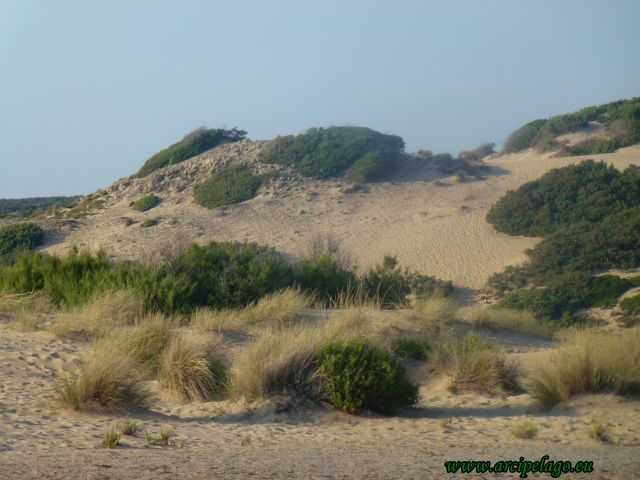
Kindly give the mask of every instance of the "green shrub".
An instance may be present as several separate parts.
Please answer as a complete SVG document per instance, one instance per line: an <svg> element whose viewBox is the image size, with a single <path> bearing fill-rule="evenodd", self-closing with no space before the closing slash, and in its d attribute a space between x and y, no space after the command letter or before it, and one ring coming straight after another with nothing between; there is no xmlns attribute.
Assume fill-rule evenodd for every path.
<svg viewBox="0 0 640 480"><path fill-rule="evenodd" d="M418 387L410 381L402 364L371 344L360 342L354 342L348 344L336 343L330 344L319 350L317 357L324 394L329 403L335 407L350 413L356 413L367 410L383 413L390 413L397 407L414 405L418 400Z"/></svg>
<svg viewBox="0 0 640 480"><path fill-rule="evenodd" d="M384 308L394 308L407 304L409 294L413 294L418 297L429 297L435 295L449 296L453 290L451 282L445 282L429 276L419 274L399 267L396 257L386 255L382 263L375 266L369 270L362 280L362 289L367 297L375 300Z"/></svg>
<svg viewBox="0 0 640 480"><path fill-rule="evenodd" d="M209 179L194 186L194 200L200 205L210 209L231 204L239 203L252 198L255 196L262 182L260 178L253 175L248 168L236 165L217 172Z"/></svg>
<svg viewBox="0 0 640 480"><path fill-rule="evenodd" d="M527 148L534 147L543 150L551 146L555 147L559 146L555 140L560 135L572 132L588 126L592 122L596 122L605 126L605 139L591 140L569 148L567 153L584 155L582 154L607 153L621 147L640 142L640 96L626 100L621 100L597 106L586 107L576 112L553 117L547 120L536 120L525 125L511 134L505 143L504 152L509 153L523 150Z"/></svg>
<svg viewBox="0 0 640 480"><path fill-rule="evenodd" d="M131 207L135 210L140 212L144 212L151 209L155 207L161 203L161 198L155 195L146 195L131 203Z"/></svg>
<svg viewBox="0 0 640 480"><path fill-rule="evenodd" d="M640 311L640 294L626 298L621 301L620 305L623 310L631 313L635 313Z"/></svg>
<svg viewBox="0 0 640 480"><path fill-rule="evenodd" d="M346 170L369 153L382 150L399 154L404 148L404 142L400 136L386 135L364 127L331 127L329 128L312 128L303 133L296 136L277 137L261 155L261 161L268 163L275 163L292 167L303 175L315 178L326 178ZM365 159L356 169L367 175L379 174L383 166L388 166L391 159L390 153L382 157Z"/></svg>
<svg viewBox="0 0 640 480"><path fill-rule="evenodd" d="M427 361L429 351L431 347L427 340L423 339L403 337L393 339L391 346L391 352L397 357L402 359L407 358L422 361Z"/></svg>
<svg viewBox="0 0 640 480"><path fill-rule="evenodd" d="M156 154L147 160L141 169L137 172L136 176L140 178L145 176L160 168L170 165L180 163L213 148L222 143L236 142L245 138L247 132L233 128L232 130L199 128L190 133L181 140Z"/></svg>
<svg viewBox="0 0 640 480"><path fill-rule="evenodd" d="M0 228L0 262L9 261L14 258L17 253L22 250L31 250L43 244L44 236L44 232L40 227L32 223L19 223L21 224L8 225Z"/></svg>
<svg viewBox="0 0 640 480"><path fill-rule="evenodd" d="M571 225L583 222L598 222L608 216L638 205L640 201L640 167L630 166L622 172L603 162L585 160L576 165L551 170L537 180L526 183L514 191L510 191L491 207L486 219L499 231L513 235L537 236L546 235Z"/></svg>
<svg viewBox="0 0 640 480"><path fill-rule="evenodd" d="M36 212L48 209L50 207L58 205L68 207L80 197L76 196L66 197L60 196L54 197L38 197L14 199L0 199L0 218L11 216L28 216Z"/></svg>
<svg viewBox="0 0 640 480"><path fill-rule="evenodd" d="M357 182L367 182L381 179L396 166L399 160L399 153L395 151L386 150L378 150L369 152L354 162L349 170L348 177Z"/></svg>
<svg viewBox="0 0 640 480"><path fill-rule="evenodd" d="M151 218L153 219L147 219L145 220L140 224L141 228L149 228L158 225L160 221L156 218Z"/></svg>
<svg viewBox="0 0 640 480"><path fill-rule="evenodd" d="M328 304L331 300L336 298L341 292L345 292L355 287L357 283L356 275L352 272L341 267L338 261L329 254L324 254L311 258L304 258L298 263L296 275L300 285L304 290L312 292L321 303Z"/></svg>

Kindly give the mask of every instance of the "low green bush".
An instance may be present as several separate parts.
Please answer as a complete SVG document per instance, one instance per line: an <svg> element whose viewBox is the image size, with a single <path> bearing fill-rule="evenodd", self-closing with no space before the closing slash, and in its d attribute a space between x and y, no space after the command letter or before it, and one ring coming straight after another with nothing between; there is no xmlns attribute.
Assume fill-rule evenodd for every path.
<svg viewBox="0 0 640 480"><path fill-rule="evenodd" d="M392 412L398 407L414 405L418 400L418 387L409 380L405 369L400 362L371 344L362 342L353 342L348 344L336 343L330 344L319 350L317 356L323 392L328 402L335 407L350 413L359 413L366 410L387 414Z"/></svg>
<svg viewBox="0 0 640 480"><path fill-rule="evenodd" d="M151 209L155 207L161 203L161 198L155 195L151 194L152 195L147 195L138 199L130 204L133 209L140 212L144 212Z"/></svg>
<svg viewBox="0 0 640 480"><path fill-rule="evenodd" d="M269 147L262 152L260 159L266 163L274 163L290 166L302 174L314 178L326 178L344 171L351 167L359 160L371 153L382 150L390 153L364 159L356 168L356 173L371 176L380 174L383 169L389 166L392 159L391 153L400 153L404 148L404 142L401 137L383 134L364 127L331 127L327 128L312 128L301 134L294 136L279 137L270 143Z"/></svg>
<svg viewBox="0 0 640 480"><path fill-rule="evenodd" d="M147 228L151 227L156 226L160 223L159 219L155 218L151 218L153 219L147 219L143 221L140 225L143 228Z"/></svg>
<svg viewBox="0 0 640 480"><path fill-rule="evenodd" d="M42 244L44 239L44 232L38 225L31 223L21 223L5 226L0 228L0 263L12 260L19 251L26 250L31 250L36 248Z"/></svg>
<svg viewBox="0 0 640 480"><path fill-rule="evenodd" d="M370 152L354 162L348 172L348 177L356 182L366 182L380 180L396 166L400 157L398 152L385 149Z"/></svg>
<svg viewBox="0 0 640 480"><path fill-rule="evenodd" d="M427 340L418 338L400 337L393 340L391 344L391 350L392 354L399 358L405 359L405 358L422 361L427 361L429 351L431 347Z"/></svg>
<svg viewBox="0 0 640 480"><path fill-rule="evenodd" d="M150 174L154 171L169 165L180 163L211 149L223 143L237 142L245 138L247 132L234 128L230 130L199 128L190 133L178 142L154 155L146 161L142 168L135 175L140 178Z"/></svg>
<svg viewBox="0 0 640 480"><path fill-rule="evenodd" d="M349 291L357 285L357 276L351 271L347 270L340 266L339 262L329 254L322 254L311 258L304 258L298 263L296 275L298 282L303 289L314 294L318 301L326 305L337 298L341 292Z"/></svg>
<svg viewBox="0 0 640 480"><path fill-rule="evenodd" d="M623 310L627 312L632 313L640 312L640 294L633 296L629 297L622 300L620 305Z"/></svg>
<svg viewBox="0 0 640 480"><path fill-rule="evenodd" d="M253 175L248 168L236 165L217 172L210 179L195 185L193 190L195 202L202 206L210 209L231 204L239 203L254 198L262 182L261 178Z"/></svg>

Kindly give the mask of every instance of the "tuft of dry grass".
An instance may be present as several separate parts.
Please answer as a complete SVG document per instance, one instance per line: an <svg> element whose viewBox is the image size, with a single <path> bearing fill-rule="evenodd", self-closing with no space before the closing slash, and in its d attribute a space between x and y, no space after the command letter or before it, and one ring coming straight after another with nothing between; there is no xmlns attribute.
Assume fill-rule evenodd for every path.
<svg viewBox="0 0 640 480"><path fill-rule="evenodd" d="M117 329L112 331L97 343L98 347L110 350L117 354L131 356L139 366L140 373L154 373L158 370L160 357L172 338L175 322L159 313L144 316L136 326Z"/></svg>
<svg viewBox="0 0 640 480"><path fill-rule="evenodd" d="M455 319L456 311L455 303L452 299L439 296L434 296L425 299L417 300L409 315L418 322L422 330L431 333L438 333L442 331L444 327L450 323Z"/></svg>
<svg viewBox="0 0 640 480"><path fill-rule="evenodd" d="M148 444L162 446L177 445L177 443L172 439L177 436L173 429L161 429L159 434L155 435L149 432L144 431L145 439Z"/></svg>
<svg viewBox="0 0 640 480"><path fill-rule="evenodd" d="M47 295L41 292L34 292L25 294L4 294L0 295L0 315L5 314L10 314L11 320L11 326L22 331L31 331L45 328L49 315L56 311L56 307Z"/></svg>
<svg viewBox="0 0 640 480"><path fill-rule="evenodd" d="M365 315L358 311L328 320L324 320L312 325L295 325L287 328L266 330L259 338L245 348L236 359L232 367L229 386L230 393L234 398L243 397L250 400L262 397L271 392L289 390L300 392L313 392L317 385L316 370L316 353L319 348L330 342L338 340L346 341L371 337L373 333Z"/></svg>
<svg viewBox="0 0 640 480"><path fill-rule="evenodd" d="M253 324L261 324L268 323L277 326L282 326L292 322L298 318L304 309L308 308L312 302L312 298L296 289L288 288L262 297L256 304L246 307L242 312L243 319L246 323Z"/></svg>
<svg viewBox="0 0 640 480"><path fill-rule="evenodd" d="M496 347L478 336L469 332L465 338L448 340L435 346L432 364L436 369L448 372L451 376L450 390L456 392L476 389L492 395L504 391L519 391L518 372L515 365L508 362Z"/></svg>
<svg viewBox="0 0 640 480"><path fill-rule="evenodd" d="M150 393L142 386L135 359L131 356L109 349L105 343L99 346L84 359L77 374L72 378L62 380L57 389L57 399L59 404L66 408L77 410L96 404L113 409L127 404L146 405Z"/></svg>
<svg viewBox="0 0 640 480"><path fill-rule="evenodd" d="M588 433L589 437L595 440L602 442L607 442L607 443L611 441L609 434L609 425L601 419L593 419L592 423L588 429Z"/></svg>
<svg viewBox="0 0 640 480"><path fill-rule="evenodd" d="M115 448L120 445L120 434L117 430L113 428L105 432L103 439L103 445L110 449Z"/></svg>
<svg viewBox="0 0 640 480"><path fill-rule="evenodd" d="M135 436L137 432L138 428L138 426L136 422L129 419L127 419L119 426L119 430L122 435L124 435Z"/></svg>
<svg viewBox="0 0 640 480"><path fill-rule="evenodd" d="M103 336L115 328L135 324L144 311L143 302L137 293L130 290L118 290L106 292L96 297L91 301L80 307L66 311L57 317L51 326L51 331L60 337L77 336L96 338Z"/></svg>
<svg viewBox="0 0 640 480"><path fill-rule="evenodd" d="M198 308L191 314L190 325L195 331L202 332L207 332L214 331L220 333L224 331L243 331L247 327L243 324L241 315L238 310L225 309L223 310L215 310L204 308Z"/></svg>
<svg viewBox="0 0 640 480"><path fill-rule="evenodd" d="M536 318L531 312L508 309L489 308L485 307L483 308L477 308L472 311L472 319L477 328L492 330L499 329L516 332L543 339L552 339L558 328L551 322L544 322Z"/></svg>
<svg viewBox="0 0 640 480"><path fill-rule="evenodd" d="M164 352L160 361L159 378L160 385L167 390L179 401L190 401L203 400L224 389L226 376L226 361L219 353L219 345L209 344L198 342L183 335L174 338Z"/></svg>
<svg viewBox="0 0 640 480"><path fill-rule="evenodd" d="M536 436L538 428L530 421L521 421L513 425L510 430L512 434L515 438L522 439L530 439Z"/></svg>
<svg viewBox="0 0 640 480"><path fill-rule="evenodd" d="M530 380L530 389L533 396L547 406L552 406L574 395L604 391L610 391L617 394L623 394L640 389L640 327L624 331L623 334L599 331L577 330L568 335L565 347L555 353L552 357Z"/></svg>

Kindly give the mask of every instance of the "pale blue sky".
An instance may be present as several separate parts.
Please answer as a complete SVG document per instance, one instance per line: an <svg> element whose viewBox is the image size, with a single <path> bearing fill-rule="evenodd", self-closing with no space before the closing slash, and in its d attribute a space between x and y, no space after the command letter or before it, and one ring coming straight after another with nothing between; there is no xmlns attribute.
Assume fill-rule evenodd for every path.
<svg viewBox="0 0 640 480"><path fill-rule="evenodd" d="M422 148L454 152L489 140L501 143L512 130L531 119L572 111L581 107L640 95L640 0L470 0L412 1L316 0L260 1L74 0L0 0L0 198L88 193L136 171L148 157L198 126L245 128L253 140L300 132L311 126L360 125L403 136L409 152Z"/></svg>

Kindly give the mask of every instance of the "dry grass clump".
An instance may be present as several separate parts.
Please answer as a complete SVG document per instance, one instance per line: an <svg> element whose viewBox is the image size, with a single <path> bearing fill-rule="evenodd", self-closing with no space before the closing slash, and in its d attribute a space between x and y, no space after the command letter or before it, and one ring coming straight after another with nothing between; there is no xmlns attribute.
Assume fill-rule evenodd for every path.
<svg viewBox="0 0 640 480"><path fill-rule="evenodd" d="M551 322L544 322L536 318L532 313L525 311L508 309L489 308L485 307L472 310L472 319L476 327L484 329L493 330L499 329L516 332L539 338L548 339L552 339L558 328Z"/></svg>
<svg viewBox="0 0 640 480"><path fill-rule="evenodd" d="M120 445L120 433L115 429L113 428L105 432L103 439L103 445L110 449L115 448Z"/></svg>
<svg viewBox="0 0 640 480"><path fill-rule="evenodd" d="M258 324L269 323L278 326L282 326L297 319L304 309L308 308L312 304L312 299L307 295L296 289L288 288L262 297L256 304L246 307L242 312L242 316L245 322L252 324Z"/></svg>
<svg viewBox="0 0 640 480"><path fill-rule="evenodd" d="M118 351L113 351L104 344L99 346L84 359L76 377L69 379L64 379L59 386L57 392L57 400L62 406L74 410L89 407L94 403L108 408L116 408L126 404L146 405L149 394L142 384L135 360L131 355L122 354Z"/></svg>
<svg viewBox="0 0 640 480"><path fill-rule="evenodd" d="M538 428L530 421L522 421L513 425L510 430L513 436L519 439L530 439L536 436Z"/></svg>
<svg viewBox="0 0 640 480"><path fill-rule="evenodd" d="M80 307L68 311L59 316L51 326L51 330L57 335L62 337L73 336L84 336L94 338L103 336L114 328L134 324L144 311L143 303L139 295L131 290L118 290L106 292L96 297L90 302Z"/></svg>
<svg viewBox="0 0 640 480"><path fill-rule="evenodd" d="M210 397L214 393L224 389L226 377L226 361L219 353L219 345L208 343L199 342L181 335L174 338L164 352L160 361L159 378L160 385L167 390L179 401L190 401L203 400Z"/></svg>
<svg viewBox="0 0 640 480"><path fill-rule="evenodd" d="M438 296L434 296L425 299L417 300L410 314L419 324L421 329L426 332L435 333L441 332L443 328L454 320L456 313L456 307L453 299Z"/></svg>
<svg viewBox="0 0 640 480"><path fill-rule="evenodd" d="M317 385L316 370L316 353L319 348L333 341L347 341L368 338L373 334L365 316L358 312L310 325L295 325L287 328L266 330L257 340L247 346L236 359L231 371L229 390L233 397L244 397L250 400L264 396L271 392L287 390L299 392L313 392Z"/></svg>
<svg viewBox="0 0 640 480"><path fill-rule="evenodd" d="M609 434L609 425L601 419L594 419L587 431L589 437L595 440L602 442L610 442L611 440Z"/></svg>
<svg viewBox="0 0 640 480"><path fill-rule="evenodd" d="M98 348L108 349L121 355L127 355L132 357L138 365L141 373L152 373L158 370L160 357L172 338L175 322L159 313L155 313L142 318L136 326L118 329L114 330L98 342Z"/></svg>
<svg viewBox="0 0 640 480"><path fill-rule="evenodd" d="M465 338L446 341L436 346L432 363L436 369L447 371L452 376L449 388L455 392L476 389L492 395L504 391L519 391L517 370L514 364L507 362L497 348L480 337L469 332Z"/></svg>
<svg viewBox="0 0 640 480"><path fill-rule="evenodd" d="M558 351L530 380L531 394L547 406L552 406L574 395L604 391L610 391L617 394L623 394L640 389L640 328L636 327L620 334L598 331L574 331L568 338L566 347Z"/></svg>
<svg viewBox="0 0 640 480"><path fill-rule="evenodd" d="M3 314L10 314L11 323L12 327L22 331L30 331L44 328L48 320L48 315L52 313L57 309L48 296L41 292L32 292L25 294L4 294L0 295L0 317Z"/></svg>
<svg viewBox="0 0 640 480"><path fill-rule="evenodd" d="M195 331L202 332L214 331L220 333L224 331L240 330L239 331L245 330L245 326L242 321L240 311L228 309L222 310L214 310L206 308L197 308L192 314L190 320L190 325Z"/></svg>

